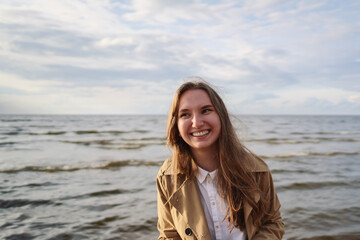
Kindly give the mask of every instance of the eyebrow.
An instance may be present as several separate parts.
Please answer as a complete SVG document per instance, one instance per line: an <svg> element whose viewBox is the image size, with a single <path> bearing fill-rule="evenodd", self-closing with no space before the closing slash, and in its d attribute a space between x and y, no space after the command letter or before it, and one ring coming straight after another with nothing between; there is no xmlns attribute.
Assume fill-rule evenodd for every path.
<svg viewBox="0 0 360 240"><path fill-rule="evenodd" d="M205 105L200 108L201 109L210 108L214 108L213 105ZM189 111L189 109L180 109L179 112L185 112Z"/></svg>
<svg viewBox="0 0 360 240"><path fill-rule="evenodd" d="M203 105L205 106L201 107L201 109L208 108L213 108L213 105Z"/></svg>

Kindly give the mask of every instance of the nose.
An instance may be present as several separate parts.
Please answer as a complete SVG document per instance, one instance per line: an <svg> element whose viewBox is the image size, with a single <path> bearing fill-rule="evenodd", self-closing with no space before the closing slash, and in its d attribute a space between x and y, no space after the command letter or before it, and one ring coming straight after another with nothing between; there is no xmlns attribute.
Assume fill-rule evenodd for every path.
<svg viewBox="0 0 360 240"><path fill-rule="evenodd" d="M203 124L203 118L202 120L201 116L197 115L194 115L192 121L192 127L195 128L201 128Z"/></svg>

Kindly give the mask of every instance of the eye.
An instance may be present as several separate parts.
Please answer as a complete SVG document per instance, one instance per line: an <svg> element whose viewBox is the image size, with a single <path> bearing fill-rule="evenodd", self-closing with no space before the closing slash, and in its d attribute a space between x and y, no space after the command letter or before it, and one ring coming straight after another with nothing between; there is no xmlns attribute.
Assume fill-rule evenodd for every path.
<svg viewBox="0 0 360 240"><path fill-rule="evenodd" d="M190 114L186 113L181 113L179 116L179 118L186 118L190 116Z"/></svg>
<svg viewBox="0 0 360 240"><path fill-rule="evenodd" d="M205 109L203 110L202 111L203 115L204 114L208 113L212 111L212 109Z"/></svg>

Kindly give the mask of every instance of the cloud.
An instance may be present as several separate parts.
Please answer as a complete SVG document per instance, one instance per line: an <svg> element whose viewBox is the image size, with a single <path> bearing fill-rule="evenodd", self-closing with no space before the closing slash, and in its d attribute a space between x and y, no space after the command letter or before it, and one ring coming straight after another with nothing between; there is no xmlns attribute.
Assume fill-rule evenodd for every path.
<svg viewBox="0 0 360 240"><path fill-rule="evenodd" d="M145 22L148 24L165 24L167 25L175 23L181 20L185 20L189 21L194 20L207 20L211 19L211 12L208 5L199 1L188 0L180 1L153 0L151 1L143 0L134 0L129 8L132 10L132 11L123 15L123 18L128 21L136 21Z"/></svg>
<svg viewBox="0 0 360 240"><path fill-rule="evenodd" d="M101 47L105 48L115 46L130 46L134 45L134 39L128 36L124 37L108 38L104 38L99 41L96 42L95 45Z"/></svg>
<svg viewBox="0 0 360 240"><path fill-rule="evenodd" d="M229 94L227 99L230 106L231 112L237 113L260 114L333 114L354 114L358 113L360 109L359 94L355 91L351 91L334 88L315 88L311 89L305 88L296 88L290 87L273 92L268 89L262 89L257 91L253 88L245 87L240 91L243 92L239 95L235 94L241 92L237 90Z"/></svg>
<svg viewBox="0 0 360 240"><path fill-rule="evenodd" d="M115 82L111 87L97 86L77 86L60 82L40 80L33 85L33 82L10 74L0 73L0 79L7 79L0 81L0 87L8 90L5 92L0 92L0 112L16 114L21 113L54 114L58 113L75 114L85 114L89 113L98 114L124 114L128 113L153 114L157 114L167 112L171 96L170 92L175 90L164 86L170 85L166 80L155 84L144 81L140 82L136 80L128 79L125 84L126 86L118 86Z"/></svg>
<svg viewBox="0 0 360 240"><path fill-rule="evenodd" d="M23 78L17 75L11 73L1 72L0 73L0 87L4 89L11 89L25 94L34 93L39 93L44 92L52 88L56 88L60 86L65 86L70 85L63 82L59 82L43 80L33 81L26 79Z"/></svg>
<svg viewBox="0 0 360 240"><path fill-rule="evenodd" d="M117 15L111 11L112 5L110 1L93 1L89 0L83 1L61 0L50 1L42 0L36 0L24 2L20 0L15 0L13 1L6 1L2 3L0 12L2 16L1 21L6 24L12 24L20 27L29 26L41 30L56 30L67 31L91 35L99 35L130 30L125 24L122 24ZM13 16L19 16L16 18Z"/></svg>
<svg viewBox="0 0 360 240"><path fill-rule="evenodd" d="M349 102L356 103L360 104L360 95L351 95L353 96L349 96L348 99Z"/></svg>
<svg viewBox="0 0 360 240"><path fill-rule="evenodd" d="M240 1L227 0L210 2L194 0L179 1L141 0L118 2L111 1L75 0L32 1L6 0L0 4L0 56L1 76L12 81L0 80L0 98L11 105L17 111L68 112L100 113L102 108L104 112L145 112L152 108L149 104L152 98L163 112L166 108L168 98L184 76L199 75L226 90L230 104L243 104L241 111L264 112L271 108L273 112L307 112L331 109L334 113L341 112L346 104L350 106L347 111L359 113L358 100L360 70L358 52L359 4L355 1L344 1L335 3L325 0L313 2L303 1L269 1L255 0ZM110 102L117 98L122 99L121 111ZM157 84L164 84L166 91L155 90ZM11 112L10 108L1 107L3 112ZM38 104L43 101L47 102L42 107ZM70 104L69 98L77 104ZM167 102L160 104L161 99ZM145 105L149 108L142 110Z"/></svg>

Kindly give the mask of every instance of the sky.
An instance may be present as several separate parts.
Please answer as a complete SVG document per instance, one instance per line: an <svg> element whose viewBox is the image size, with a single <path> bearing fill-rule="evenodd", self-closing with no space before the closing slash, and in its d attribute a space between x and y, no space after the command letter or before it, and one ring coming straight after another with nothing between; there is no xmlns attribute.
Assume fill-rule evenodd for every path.
<svg viewBox="0 0 360 240"><path fill-rule="evenodd" d="M360 114L360 0L282 0L207 0L126 0L122 1L102 0L2 0L0 4L0 114L167 114L175 91L184 81L194 79L188 76L198 76L214 85L232 114Z"/></svg>

